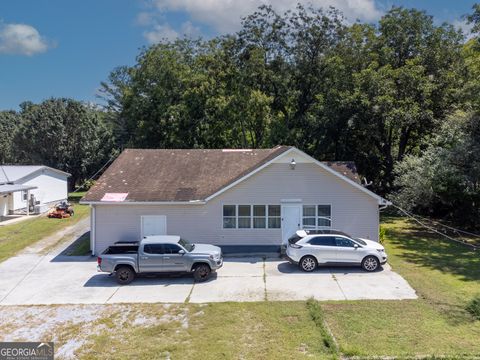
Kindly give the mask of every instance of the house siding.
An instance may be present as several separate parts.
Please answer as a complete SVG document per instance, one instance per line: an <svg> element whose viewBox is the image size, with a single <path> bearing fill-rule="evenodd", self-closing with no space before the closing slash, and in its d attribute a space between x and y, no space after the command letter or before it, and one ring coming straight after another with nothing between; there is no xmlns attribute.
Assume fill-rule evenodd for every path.
<svg viewBox="0 0 480 360"><path fill-rule="evenodd" d="M334 175L314 163L299 163L293 171L287 163L273 163L262 170L203 205L128 205L124 204L112 205L96 205L95 232L95 254L100 253L107 247L117 241L138 241L141 233L141 215L166 215L168 233L179 235L189 241L233 246L244 245L281 246L281 229L222 229L223 204L258 205L280 205L282 200L299 199L304 205L328 204L332 205L332 228L344 231L354 236L367 238L378 241L379 214L377 200Z"/></svg>
<svg viewBox="0 0 480 360"><path fill-rule="evenodd" d="M30 190L30 194L34 195L36 200L42 204L46 204L56 202L67 199L68 195L67 176L62 174L47 170L41 172L35 173L22 180L19 184L36 186L37 189ZM13 209L16 210L22 209L26 207L27 202L23 200L23 196L22 192L15 192L13 195Z"/></svg>

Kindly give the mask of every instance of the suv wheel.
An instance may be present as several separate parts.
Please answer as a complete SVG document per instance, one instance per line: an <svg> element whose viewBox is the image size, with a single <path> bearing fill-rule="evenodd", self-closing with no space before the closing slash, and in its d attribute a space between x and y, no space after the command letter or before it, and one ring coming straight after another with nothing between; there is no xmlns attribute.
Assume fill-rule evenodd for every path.
<svg viewBox="0 0 480 360"><path fill-rule="evenodd" d="M317 265L317 263L316 259L312 256L306 256L301 259L300 264L299 264L301 269L306 272L310 272L316 269Z"/></svg>
<svg viewBox="0 0 480 360"><path fill-rule="evenodd" d="M207 280L211 273L211 268L206 264L200 264L196 266L194 270L194 278L197 282L201 282Z"/></svg>
<svg viewBox="0 0 480 360"><path fill-rule="evenodd" d="M122 266L116 270L115 275L116 281L121 285L125 285L130 283L134 280L135 276L135 273L131 267L126 266Z"/></svg>
<svg viewBox="0 0 480 360"><path fill-rule="evenodd" d="M361 265L364 270L370 272L376 271L379 267L379 260L374 256L368 256L364 258Z"/></svg>

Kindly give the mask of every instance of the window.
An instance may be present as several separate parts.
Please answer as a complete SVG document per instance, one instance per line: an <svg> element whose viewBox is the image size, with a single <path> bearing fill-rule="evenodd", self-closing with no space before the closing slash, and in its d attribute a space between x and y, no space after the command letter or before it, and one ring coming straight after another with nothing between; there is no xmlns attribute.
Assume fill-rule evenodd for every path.
<svg viewBox="0 0 480 360"><path fill-rule="evenodd" d="M224 205L223 208L223 228L236 228L236 206L234 205Z"/></svg>
<svg viewBox="0 0 480 360"><path fill-rule="evenodd" d="M336 245L336 246L341 247L354 247L354 243L350 240L342 237L335 237Z"/></svg>
<svg viewBox="0 0 480 360"><path fill-rule="evenodd" d="M22 190L22 195L23 201L27 201L28 199L28 191L24 190L23 192Z"/></svg>
<svg viewBox="0 0 480 360"><path fill-rule="evenodd" d="M249 205L238 205L238 228L251 228L251 206Z"/></svg>
<svg viewBox="0 0 480 360"><path fill-rule="evenodd" d="M280 228L281 226L281 210L280 205L268 205L268 228Z"/></svg>
<svg viewBox="0 0 480 360"><path fill-rule="evenodd" d="M330 227L331 225L331 206L329 205L319 205L317 206L318 212L318 222L317 226L320 227Z"/></svg>
<svg viewBox="0 0 480 360"><path fill-rule="evenodd" d="M144 252L150 254L164 254L164 246L161 244L148 244L144 246Z"/></svg>
<svg viewBox="0 0 480 360"><path fill-rule="evenodd" d="M266 206L264 205L254 205L253 208L253 227L256 228L266 228Z"/></svg>
<svg viewBox="0 0 480 360"><path fill-rule="evenodd" d="M165 244L163 245L164 249L164 253L167 254L178 254L178 253L181 249L178 245L172 244Z"/></svg>
<svg viewBox="0 0 480 360"><path fill-rule="evenodd" d="M336 246L336 242L335 237L325 236L321 237L317 237L313 238L309 241L309 244L313 245L322 246Z"/></svg>
<svg viewBox="0 0 480 360"><path fill-rule="evenodd" d="M303 215L302 220L303 228L307 230L319 229L331 226L331 205L303 205Z"/></svg>
<svg viewBox="0 0 480 360"><path fill-rule="evenodd" d="M280 205L223 205L223 229L256 229L277 228L281 228L281 210Z"/></svg>
<svg viewBox="0 0 480 360"><path fill-rule="evenodd" d="M303 208L303 219L302 221L304 230L305 229L315 229L316 227L316 209L314 205L304 205Z"/></svg>

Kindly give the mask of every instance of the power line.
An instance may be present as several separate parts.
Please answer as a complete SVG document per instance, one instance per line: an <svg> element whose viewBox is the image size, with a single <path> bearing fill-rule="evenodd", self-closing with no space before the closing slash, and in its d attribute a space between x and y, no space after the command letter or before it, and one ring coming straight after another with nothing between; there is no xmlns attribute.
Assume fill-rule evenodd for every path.
<svg viewBox="0 0 480 360"><path fill-rule="evenodd" d="M441 236L446 238L450 240L470 247L474 250L480 249L480 246L475 245L458 239L456 239L443 233L428 225L422 222L414 215L396 205L392 203L392 206L396 208L408 217L412 219L420 225ZM450 227L452 229L458 230L461 231L461 230Z"/></svg>
<svg viewBox="0 0 480 360"><path fill-rule="evenodd" d="M75 193L82 189L87 183L87 182L91 180L105 168L116 156L117 155L112 155L112 157L96 172L90 177L86 180L85 179L84 183L71 193Z"/></svg>

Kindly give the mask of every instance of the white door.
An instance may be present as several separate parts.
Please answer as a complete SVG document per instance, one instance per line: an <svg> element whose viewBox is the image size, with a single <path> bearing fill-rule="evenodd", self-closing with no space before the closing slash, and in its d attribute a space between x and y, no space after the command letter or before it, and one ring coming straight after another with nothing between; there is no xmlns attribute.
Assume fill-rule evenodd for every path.
<svg viewBox="0 0 480 360"><path fill-rule="evenodd" d="M141 217L141 234L142 238L146 236L157 235L166 235L167 231L166 216L164 215L146 215Z"/></svg>
<svg viewBox="0 0 480 360"><path fill-rule="evenodd" d="M287 245L288 238L292 236L295 232L301 228L301 204L289 204L287 205L282 205L281 207L282 225L281 223L282 229L282 243Z"/></svg>

